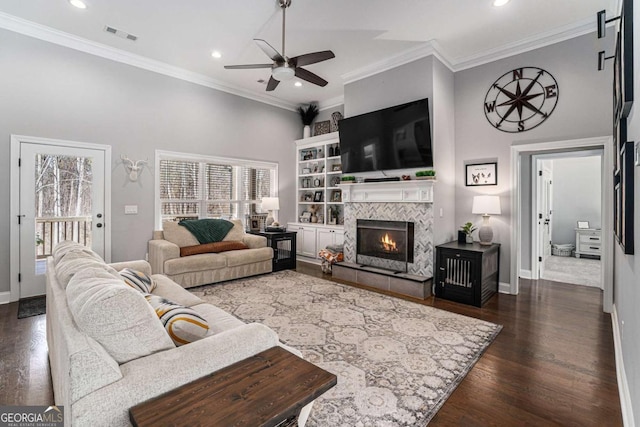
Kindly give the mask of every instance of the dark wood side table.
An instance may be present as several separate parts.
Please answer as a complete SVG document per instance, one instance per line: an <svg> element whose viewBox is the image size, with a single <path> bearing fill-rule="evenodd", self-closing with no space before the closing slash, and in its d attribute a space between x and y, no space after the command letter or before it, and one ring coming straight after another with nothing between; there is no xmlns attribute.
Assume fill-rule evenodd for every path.
<svg viewBox="0 0 640 427"><path fill-rule="evenodd" d="M338 381L336 376L300 358L280 347L276 346L157 397L130 408L130 420L134 426L196 426L225 427L229 426L266 427L297 425L297 417L302 408L335 385Z"/></svg>
<svg viewBox="0 0 640 427"><path fill-rule="evenodd" d="M481 245L477 242L470 244L454 241L436 246L435 295L445 299L481 307L497 292L499 279L499 244Z"/></svg>
<svg viewBox="0 0 640 427"><path fill-rule="evenodd" d="M270 231L251 231L247 233L263 236L267 238L267 245L274 250L273 264L272 271L278 271L286 269L296 269L296 232L278 231L274 232Z"/></svg>

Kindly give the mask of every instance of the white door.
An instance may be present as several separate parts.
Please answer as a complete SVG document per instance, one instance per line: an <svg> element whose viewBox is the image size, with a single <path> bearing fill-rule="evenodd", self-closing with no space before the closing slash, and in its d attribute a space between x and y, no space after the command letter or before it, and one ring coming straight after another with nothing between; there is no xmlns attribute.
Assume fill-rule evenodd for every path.
<svg viewBox="0 0 640 427"><path fill-rule="evenodd" d="M552 176L551 169L544 164L547 162L539 162L542 164L539 170L538 179L538 245L539 274L542 275L544 267L544 262L547 257L551 255L551 244L552 238L551 234L552 224Z"/></svg>
<svg viewBox="0 0 640 427"><path fill-rule="evenodd" d="M105 251L105 150L73 147L42 143L20 142L19 209L19 297L22 298L45 294L45 280L46 258L58 242L66 240L73 240L90 247L104 258Z"/></svg>

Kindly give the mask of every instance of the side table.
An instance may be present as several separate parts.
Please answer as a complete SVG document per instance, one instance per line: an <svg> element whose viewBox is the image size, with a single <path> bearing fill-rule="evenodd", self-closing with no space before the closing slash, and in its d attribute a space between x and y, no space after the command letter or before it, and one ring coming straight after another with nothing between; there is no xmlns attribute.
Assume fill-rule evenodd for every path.
<svg viewBox="0 0 640 427"><path fill-rule="evenodd" d="M286 269L296 269L296 232L278 231L274 232L270 231L250 231L247 233L263 236L267 238L267 245L273 249L274 253L272 271L278 271Z"/></svg>
<svg viewBox="0 0 640 427"><path fill-rule="evenodd" d="M297 425L297 417L303 407L337 384L336 376L297 356L280 347L276 346L152 399L131 408L129 412L132 425L138 427L181 426L238 427L268 427Z"/></svg>

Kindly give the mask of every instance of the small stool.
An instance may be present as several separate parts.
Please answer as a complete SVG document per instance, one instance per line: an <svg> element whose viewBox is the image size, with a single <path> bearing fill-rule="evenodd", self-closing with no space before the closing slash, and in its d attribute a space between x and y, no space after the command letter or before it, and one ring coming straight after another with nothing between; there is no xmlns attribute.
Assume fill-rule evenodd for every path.
<svg viewBox="0 0 640 427"><path fill-rule="evenodd" d="M321 265L323 273L327 274L332 272L332 265L336 263L344 260L343 251L343 245L330 245L325 248L319 251L319 256L322 260Z"/></svg>

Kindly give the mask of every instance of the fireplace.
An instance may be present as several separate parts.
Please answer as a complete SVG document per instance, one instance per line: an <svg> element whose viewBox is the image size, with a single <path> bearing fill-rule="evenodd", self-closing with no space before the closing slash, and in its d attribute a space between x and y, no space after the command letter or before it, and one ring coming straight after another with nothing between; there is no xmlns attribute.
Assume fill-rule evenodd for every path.
<svg viewBox="0 0 640 427"><path fill-rule="evenodd" d="M358 219L356 226L356 263L407 272L407 265L414 262L414 223L405 221L374 220Z"/></svg>

